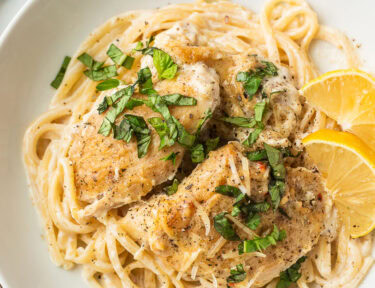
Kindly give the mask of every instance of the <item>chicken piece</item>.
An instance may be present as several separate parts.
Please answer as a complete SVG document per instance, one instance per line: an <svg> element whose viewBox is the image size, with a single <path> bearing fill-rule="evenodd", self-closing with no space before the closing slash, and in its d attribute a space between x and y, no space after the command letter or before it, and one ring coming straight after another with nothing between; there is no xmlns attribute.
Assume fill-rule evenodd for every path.
<svg viewBox="0 0 375 288"><path fill-rule="evenodd" d="M124 141L116 140L111 136L107 137L97 134L103 119L103 114L99 115L96 110L105 95L102 95L82 122L74 125L72 136L72 142L68 156L73 164L75 183L79 200L89 204L84 208L83 216L99 215L108 210L138 200L152 190L155 186L173 178L184 154L184 148L178 144L159 150L160 139L155 130L149 125L151 132L151 142L146 156L139 159L137 153L137 144L134 138L128 144ZM219 103L219 82L218 77L214 70L201 63L182 65L179 70L178 76L171 80L160 81L154 85L155 90L161 95L177 93L197 98L197 106L169 106L171 114L191 133L195 132L199 120L204 117L204 113L208 109L214 110ZM146 120L152 117L160 117L162 116L144 105L136 107L131 111L126 109L125 113L141 116ZM178 153L175 166L171 161L160 160L173 152Z"/></svg>
<svg viewBox="0 0 375 288"><path fill-rule="evenodd" d="M213 227L213 217L224 211L231 211L235 200L231 197L222 195L215 192L215 187L222 185L230 185L238 187L246 187L254 182L258 184L264 177L264 168L261 174L257 165L248 165L247 160L241 153L241 148L235 143L230 143L215 151L211 152L208 159L197 167L179 186L177 193L171 196L161 195L155 195L145 203L134 205L121 221L121 225L125 228L131 237L151 253L158 255L164 265L182 274L184 279L191 279L191 265L198 265L196 280L200 277L213 278L210 273L214 274L218 282L218 287L227 287L226 280L230 273L230 268L238 264L243 264L247 274L246 282L254 278L254 287L260 287L267 283L277 276L309 251L318 240L323 227L325 192L319 175L304 168L287 168L286 195L283 200L284 215L277 210L270 209L266 212L261 213L261 223L255 231L258 235L266 234L274 225L286 231L286 239L263 250L264 258L255 253L246 253L238 256L238 247L239 241L224 241L222 246L216 253L212 252L218 243L223 240L220 235ZM249 239L251 232L249 228L245 231L236 226L237 234L243 239ZM208 276L199 267L205 267L211 271ZM250 175L251 181L246 181L248 171Z"/></svg>
<svg viewBox="0 0 375 288"><path fill-rule="evenodd" d="M221 109L223 113L230 116L249 117L254 116L254 105L266 95L269 100L268 112L265 116L264 124L267 124L260 138L262 143L269 139L270 130L272 130L272 137L274 144L287 146L291 143L285 138L293 137L297 130L299 122L299 118L302 112L302 107L298 92L294 85L294 81L287 68L278 65L278 75L273 77L266 77L262 82L261 89L262 93L258 93L258 96L251 99L244 93L243 83L235 81L238 73L253 70L262 66L267 59L262 58L261 55L256 55L250 52L234 54L210 47L206 40L198 32L199 30L195 23L194 17L189 17L186 21L175 25L171 28L157 35L155 39L155 46L161 47L178 61L185 63L194 63L200 61L215 69L220 77L221 97ZM238 127L227 129L222 123L213 121L210 124L215 124L219 135L223 138L229 140L235 139L242 142L248 137L249 129L239 128Z"/></svg>

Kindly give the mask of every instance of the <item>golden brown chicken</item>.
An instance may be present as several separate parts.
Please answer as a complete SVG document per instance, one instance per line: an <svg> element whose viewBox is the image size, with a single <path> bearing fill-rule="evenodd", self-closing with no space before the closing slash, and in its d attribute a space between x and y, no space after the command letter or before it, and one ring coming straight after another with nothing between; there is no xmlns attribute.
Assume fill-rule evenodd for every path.
<svg viewBox="0 0 375 288"><path fill-rule="evenodd" d="M310 250L317 241L323 228L325 192L318 174L303 168L287 168L286 186L285 195L281 202L281 210L274 211L270 208L260 214L260 224L254 231L243 224L238 217L226 216L234 225L239 238L234 241L224 240L215 228L213 218L225 211L231 213L235 199L215 192L215 188L221 185L229 185L237 187L256 201L264 201L268 197L258 188L269 181L268 170L254 162L250 164L244 156L238 143L231 143L209 154L209 158L195 169L178 187L177 193L171 196L156 195L143 204L136 204L120 222L137 242L156 255L168 266L181 274L184 279L192 279L192 266L197 265L197 276L211 277L211 275L201 275L199 267L204 267L215 275L220 287L227 287L226 279L229 275L230 268L238 264L243 264L248 280L253 279L256 288L266 284ZM286 238L260 251L261 253L245 253L239 256L238 247L241 239L252 239L255 235L262 236L267 235L273 230L274 224L280 230L285 230Z"/></svg>

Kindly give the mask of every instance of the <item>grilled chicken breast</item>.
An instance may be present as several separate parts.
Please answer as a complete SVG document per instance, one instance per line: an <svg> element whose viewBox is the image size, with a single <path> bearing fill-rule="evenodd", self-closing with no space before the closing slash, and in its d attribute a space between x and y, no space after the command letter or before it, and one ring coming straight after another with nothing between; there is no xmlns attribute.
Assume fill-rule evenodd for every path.
<svg viewBox="0 0 375 288"><path fill-rule="evenodd" d="M137 153L137 144L134 138L128 143L121 140L115 140L112 136L106 137L97 133L104 117L103 113L100 116L96 110L99 104L103 99L104 93L93 106L92 110L81 123L74 125L72 136L72 143L68 154L74 169L75 182L79 199L88 204L83 212L85 216L97 215L110 209L138 200L152 190L153 187L173 178L184 154L184 148L178 144L159 150L160 139L155 130L149 125L152 139L146 156L139 159ZM176 107L170 106L170 112L185 128L189 133L194 133L199 120L204 117L204 113L208 109L214 110L220 102L218 77L215 71L202 63L181 65L177 77L171 80L160 81L153 86L160 95L175 93L197 98L197 106L182 106ZM143 104L131 110L125 109L125 113L141 116L146 120L152 117L162 117ZM176 164L171 161L160 160L173 152L177 153ZM111 95L114 91L104 94ZM139 94L132 97L140 97Z"/></svg>
<svg viewBox="0 0 375 288"><path fill-rule="evenodd" d="M144 203L138 204L131 208L121 222L134 239L147 250L162 259L163 263L178 272L182 273L182 279L190 279L193 265L198 264L197 277L202 276L199 267L204 267L214 274L220 287L227 287L226 279L229 275L230 268L241 263L247 272L247 280L253 279L255 287L262 286L270 281L308 252L317 241L323 228L325 192L319 175L304 168L287 168L286 191L281 203L282 213L270 209L266 212L261 213L261 223L255 231L235 225L237 233L242 239L251 239L254 233L260 236L269 233L274 225L286 231L286 239L262 251L264 255L257 253L246 253L238 255L238 245L241 241L225 241L213 227L213 216L225 211L232 212L234 199L215 192L215 187L222 185L230 185L241 188L244 193L248 193L253 201L264 201L268 193L269 170L253 162L249 163L242 154L240 145L232 142L215 151L211 152L208 159L197 167L179 186L177 193L171 196L156 195ZM204 275L209 278L213 275Z"/></svg>

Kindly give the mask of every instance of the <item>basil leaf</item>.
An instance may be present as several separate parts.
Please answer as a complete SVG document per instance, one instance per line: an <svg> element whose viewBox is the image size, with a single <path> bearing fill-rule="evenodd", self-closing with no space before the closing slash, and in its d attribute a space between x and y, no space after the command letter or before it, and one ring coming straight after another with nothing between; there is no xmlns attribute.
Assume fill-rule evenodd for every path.
<svg viewBox="0 0 375 288"><path fill-rule="evenodd" d="M225 216L228 212L223 212L214 216L214 227L219 234L224 238L231 241L236 241L240 240L240 238L236 233L232 225L229 221Z"/></svg>
<svg viewBox="0 0 375 288"><path fill-rule="evenodd" d="M271 202L274 209L275 210L277 209L280 203L280 201L285 191L285 183L281 181L278 180L271 184L269 186L269 193L271 198Z"/></svg>
<svg viewBox="0 0 375 288"><path fill-rule="evenodd" d="M266 67L262 69L262 70L265 75L272 76L277 76L278 74L278 70L276 66L272 63L267 61L262 61L260 62L266 66Z"/></svg>
<svg viewBox="0 0 375 288"><path fill-rule="evenodd" d="M154 118L149 118L148 121L153 128L155 129L158 134L160 138L160 143L159 150L166 146L170 146L174 145L175 141L174 139L169 137L169 129L166 122L162 119L158 117L152 117Z"/></svg>
<svg viewBox="0 0 375 288"><path fill-rule="evenodd" d="M286 270L280 273L280 278L277 284L276 288L288 288L292 283L296 283L300 278L302 276L300 272L299 271L301 267L301 265L306 259L307 258L304 256L299 259L298 259L296 263Z"/></svg>
<svg viewBox="0 0 375 288"><path fill-rule="evenodd" d="M239 244L238 248L239 250L239 254L255 252L256 251L261 251L267 248L272 245L276 245L277 241L281 241L285 239L286 236L285 231L281 233L280 232L276 225L273 226L273 231L268 235L264 237L255 237L254 239L250 240L246 240Z"/></svg>
<svg viewBox="0 0 375 288"><path fill-rule="evenodd" d="M255 108L254 106L255 114L255 121L260 122L261 122L266 108L266 101L262 100L264 101L256 103Z"/></svg>
<svg viewBox="0 0 375 288"><path fill-rule="evenodd" d="M243 142L243 145L250 147L251 146L255 143L258 138L260 134L263 130L265 128L261 127L262 128L257 127L250 133L248 138Z"/></svg>
<svg viewBox="0 0 375 288"><path fill-rule="evenodd" d="M104 136L108 136L110 133L112 129L112 123L106 118L104 118L100 128L99 127L98 133L103 135Z"/></svg>
<svg viewBox="0 0 375 288"><path fill-rule="evenodd" d="M121 83L121 81L117 79L109 79L100 83L96 86L96 90L101 91L103 91L111 89L118 87Z"/></svg>
<svg viewBox="0 0 375 288"><path fill-rule="evenodd" d="M93 70L88 70L84 71L84 74L92 80L95 81L99 81L106 80L113 77L118 76L115 64L110 66L106 66L99 69Z"/></svg>
<svg viewBox="0 0 375 288"><path fill-rule="evenodd" d="M116 45L112 44L111 44L108 49L106 53L112 60L114 63L120 66L123 64L126 58L126 56Z"/></svg>
<svg viewBox="0 0 375 288"><path fill-rule="evenodd" d="M254 151L247 153L247 158L251 161L257 161L266 160L268 159L267 156L266 150L263 149L261 150Z"/></svg>
<svg viewBox="0 0 375 288"><path fill-rule="evenodd" d="M106 115L106 118L112 123L114 123L117 117L118 116L122 113L126 106L127 101L130 99L131 95L127 94L129 95L125 95L116 103L112 104L112 108L110 109Z"/></svg>
<svg viewBox="0 0 375 288"><path fill-rule="evenodd" d="M93 59L90 55L85 52L81 54L77 59L83 64L91 70L97 70L101 68L103 66L104 62L98 62Z"/></svg>
<svg viewBox="0 0 375 288"><path fill-rule="evenodd" d="M185 106L194 106L197 104L197 100L196 99L192 97L188 97L180 94L171 94L162 96L164 103L166 103L166 105Z"/></svg>
<svg viewBox="0 0 375 288"><path fill-rule="evenodd" d="M67 56L64 59L62 64L55 78L50 84L53 88L58 89L60 85L63 80L65 74L68 66L71 60L71 57Z"/></svg>
<svg viewBox="0 0 375 288"><path fill-rule="evenodd" d="M131 86L129 86L116 92L112 95L109 98L108 96L104 97L103 101L99 105L97 109L99 114L103 113L108 107L113 105L117 100L125 96L130 96L126 98L129 98L133 95L134 92L134 88ZM129 103L127 102L131 99L128 99L128 101L126 101L126 105Z"/></svg>
<svg viewBox="0 0 375 288"><path fill-rule="evenodd" d="M140 106L144 104L144 101L141 99L134 98L130 98L126 105L126 108L130 110L134 109L135 107Z"/></svg>
<svg viewBox="0 0 375 288"><path fill-rule="evenodd" d="M236 264L236 269L231 269L230 272L231 275L226 279L227 281L227 283L238 283L244 281L246 277L246 273L243 268L243 265L241 264L237 265Z"/></svg>
<svg viewBox="0 0 375 288"><path fill-rule="evenodd" d="M243 86L245 91L245 93L249 98L249 100L252 100L253 96L255 95L259 88L262 80L262 78L256 76L252 76L249 80L245 82Z"/></svg>
<svg viewBox="0 0 375 288"><path fill-rule="evenodd" d="M176 193L178 189L179 182L178 179L174 179L172 185L165 187L164 191L165 191L168 196L170 196Z"/></svg>
<svg viewBox="0 0 375 288"><path fill-rule="evenodd" d="M170 56L170 55L159 49L155 49L153 52L153 62L156 68L158 73L159 79L170 79L174 78L174 77L177 72L177 64L175 64Z"/></svg>
<svg viewBox="0 0 375 288"><path fill-rule="evenodd" d="M175 153L176 152L171 152L170 154L165 157L160 159L160 160L169 161L167 160L172 161L173 165L175 165L177 154L178 156L179 152Z"/></svg>
<svg viewBox="0 0 375 288"><path fill-rule="evenodd" d="M236 187L228 185L220 185L215 188L215 192L226 196L234 197L234 198L244 194Z"/></svg>
<svg viewBox="0 0 375 288"><path fill-rule="evenodd" d="M216 138L207 139L205 143L206 149L206 155L210 154L208 153L216 149L219 143L220 139L220 137L216 137Z"/></svg>
<svg viewBox="0 0 375 288"><path fill-rule="evenodd" d="M252 128L256 125L256 121L253 119L246 118L242 117L223 117L218 120L228 123L241 127L248 128Z"/></svg>
<svg viewBox="0 0 375 288"><path fill-rule="evenodd" d="M191 158L193 163L199 163L203 162L203 161L205 157L204 148L202 144L197 144L193 146L190 151L191 151Z"/></svg>
<svg viewBox="0 0 375 288"><path fill-rule="evenodd" d="M131 126L128 120L127 119L123 119L119 126L114 125L114 138L118 140L123 140L129 143L132 137L132 135L134 131L131 127Z"/></svg>
<svg viewBox="0 0 375 288"><path fill-rule="evenodd" d="M193 135L187 132L185 128L183 126L176 118L172 116L172 118L177 127L178 134L177 139L178 143L186 147L192 147L194 144L196 140L196 135Z"/></svg>
<svg viewBox="0 0 375 288"><path fill-rule="evenodd" d="M246 226L253 230L257 230L255 229L259 226L261 219L261 218L259 214L254 214L253 216L248 218L246 222Z"/></svg>
<svg viewBox="0 0 375 288"><path fill-rule="evenodd" d="M138 159L144 157L147 153L149 145L151 141L151 134L146 122L142 117L134 115L128 114L125 115L125 116L133 130L136 137L137 141Z"/></svg>
<svg viewBox="0 0 375 288"><path fill-rule="evenodd" d="M279 150L265 143L264 142L264 147L266 151L268 159L268 160L272 169L272 173L275 178L280 180L285 179L286 171L286 170L283 163L282 152Z"/></svg>

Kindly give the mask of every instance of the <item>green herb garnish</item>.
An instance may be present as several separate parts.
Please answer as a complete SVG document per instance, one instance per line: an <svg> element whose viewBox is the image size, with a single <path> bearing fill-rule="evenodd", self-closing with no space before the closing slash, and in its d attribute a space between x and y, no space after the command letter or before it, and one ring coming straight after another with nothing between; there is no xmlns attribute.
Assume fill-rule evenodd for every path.
<svg viewBox="0 0 375 288"><path fill-rule="evenodd" d="M226 217L227 212L223 212L214 216L214 227L219 234L224 238L231 241L236 241L240 240L240 238L235 231L230 222Z"/></svg>
<svg viewBox="0 0 375 288"><path fill-rule="evenodd" d="M261 219L260 215L256 213L257 214L255 214L250 217L249 216L246 222L246 226L253 230L257 230L256 229L259 225L261 221Z"/></svg>
<svg viewBox="0 0 375 288"><path fill-rule="evenodd" d="M151 141L151 132L148 127L145 120L142 117L134 115L126 114L125 116L134 132L135 136L136 136L137 142L138 158L140 158L144 157L147 153L149 145Z"/></svg>
<svg viewBox="0 0 375 288"><path fill-rule="evenodd" d="M71 57L67 56L64 59L62 64L55 78L50 84L53 88L58 89L63 79L66 72L68 66L71 60Z"/></svg>
<svg viewBox="0 0 375 288"><path fill-rule="evenodd" d="M191 154L191 158L193 163L202 163L205 158L205 154L203 145L199 143L199 144L194 145L190 150Z"/></svg>
<svg viewBox="0 0 375 288"><path fill-rule="evenodd" d="M252 128L256 125L256 121L254 119L241 117L223 117L218 120L228 123L241 127L248 128Z"/></svg>
<svg viewBox="0 0 375 288"><path fill-rule="evenodd" d="M160 140L159 150L165 147L166 146L171 146L175 143L174 139L170 137L169 133L169 129L166 122L162 119L158 117L152 117L154 118L149 118L148 121L153 128L155 129L159 136Z"/></svg>
<svg viewBox="0 0 375 288"><path fill-rule="evenodd" d="M177 66L172 59L170 55L159 49L155 49L153 52L153 62L156 68L158 73L159 79L172 79L176 75L178 67Z"/></svg>
<svg viewBox="0 0 375 288"><path fill-rule="evenodd" d="M275 210L277 209L280 203L281 199L285 192L285 184L283 181L277 180L275 181L270 181L269 188L269 193L271 198L271 202L274 209Z"/></svg>
<svg viewBox="0 0 375 288"><path fill-rule="evenodd" d="M197 104L197 100L195 98L186 96L180 94L174 93L176 94L171 94L162 96L163 102L167 104L165 105L184 106L194 106Z"/></svg>
<svg viewBox="0 0 375 288"><path fill-rule="evenodd" d="M220 137L215 137L217 138L211 138L206 140L205 143L205 147L206 149L205 148L206 155L210 154L208 153L216 149L220 141Z"/></svg>
<svg viewBox="0 0 375 288"><path fill-rule="evenodd" d="M245 94L250 98L248 99L252 100L253 96L257 93L261 85L262 80L267 76L276 76L277 74L277 68L273 63L265 61L260 62L264 65L261 67L259 67L254 70L250 70L249 72L239 72L237 75L236 80L243 83L243 87L245 91Z"/></svg>
<svg viewBox="0 0 375 288"><path fill-rule="evenodd" d="M114 63L120 66L123 66L128 69L131 69L132 66L134 61L134 58L130 56L125 55L116 45L113 44L112 43L106 53L112 60Z"/></svg>
<svg viewBox="0 0 375 288"><path fill-rule="evenodd" d="M176 193L178 189L179 182L178 179L174 179L172 185L165 187L164 189L167 195L171 196L172 195Z"/></svg>
<svg viewBox="0 0 375 288"><path fill-rule="evenodd" d="M123 140L128 143L130 142L133 132L133 130L128 120L126 118L122 120L119 126L114 125L113 129L114 131L114 138L118 140Z"/></svg>
<svg viewBox="0 0 375 288"><path fill-rule="evenodd" d="M261 251L267 248L272 245L276 245L278 241L282 241L286 238L286 234L285 230L281 230L280 232L276 225L273 226L273 231L268 235L264 237L257 237L257 235L254 239L250 240L246 240L239 244L238 248L239 252L240 255L244 253L249 253L257 251Z"/></svg>
<svg viewBox="0 0 375 288"><path fill-rule="evenodd" d="M251 161L257 161L266 160L268 159L267 156L266 150L263 149L261 150L254 151L247 153L247 158Z"/></svg>
<svg viewBox="0 0 375 288"><path fill-rule="evenodd" d="M118 87L121 83L121 81L117 79L108 79L100 83L96 86L96 90L101 91L103 91L111 89Z"/></svg>
<svg viewBox="0 0 375 288"><path fill-rule="evenodd" d="M283 163L283 156L281 151L265 143L264 142L264 147L266 151L268 160L270 165L272 169L272 173L275 179L277 179L281 180L285 179L286 171L286 170Z"/></svg>
<svg viewBox="0 0 375 288"><path fill-rule="evenodd" d="M276 288L288 288L292 283L296 283L300 278L302 276L300 272L299 271L301 267L301 265L306 259L307 258L304 256L299 259L298 259L296 263L286 270L280 273L280 278L277 284Z"/></svg>
<svg viewBox="0 0 375 288"><path fill-rule="evenodd" d="M84 71L84 74L88 77L94 81L103 81L118 75L117 72L116 67L115 65L107 66L103 67L104 62L99 62L94 60L91 56L86 53L82 53L77 59L87 67L89 68L88 70Z"/></svg>
<svg viewBox="0 0 375 288"><path fill-rule="evenodd" d="M235 198L242 194L244 194L238 188L230 185L220 185L215 188L215 192L223 195L233 197Z"/></svg>
<svg viewBox="0 0 375 288"><path fill-rule="evenodd" d="M159 160L169 161L167 160L172 161L173 165L175 165L177 154L178 156L179 152L175 153L176 152L171 152L170 154L165 157L164 157Z"/></svg>
<svg viewBox="0 0 375 288"><path fill-rule="evenodd" d="M238 264L235 269L231 269L230 272L230 276L227 277L227 283L238 283L244 281L246 277L246 272L245 272L242 264Z"/></svg>

